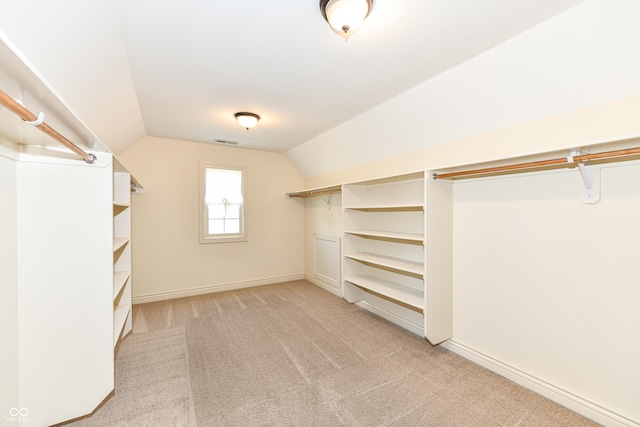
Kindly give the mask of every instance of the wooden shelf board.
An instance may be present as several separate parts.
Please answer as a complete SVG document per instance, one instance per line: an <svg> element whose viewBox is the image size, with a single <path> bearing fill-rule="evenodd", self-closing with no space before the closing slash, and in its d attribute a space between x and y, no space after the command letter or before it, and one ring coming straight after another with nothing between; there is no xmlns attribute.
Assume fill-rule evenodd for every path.
<svg viewBox="0 0 640 427"><path fill-rule="evenodd" d="M127 205L118 204L114 203L113 208L113 213L114 217L116 217L129 209L129 206Z"/></svg>
<svg viewBox="0 0 640 427"><path fill-rule="evenodd" d="M397 270L422 276L424 276L424 264L422 263L399 258L376 254L365 252L358 253L346 254L344 256L351 259L385 267L391 268Z"/></svg>
<svg viewBox="0 0 640 427"><path fill-rule="evenodd" d="M351 234L366 237L374 237L385 238L389 239L411 241L424 243L424 234L407 233L391 232L387 231L369 230L345 230L344 233Z"/></svg>
<svg viewBox="0 0 640 427"><path fill-rule="evenodd" d="M344 280L362 288L366 289L393 299L424 311L424 295L422 291L419 291L397 283L385 280L369 275L361 275L357 276L344 277Z"/></svg>

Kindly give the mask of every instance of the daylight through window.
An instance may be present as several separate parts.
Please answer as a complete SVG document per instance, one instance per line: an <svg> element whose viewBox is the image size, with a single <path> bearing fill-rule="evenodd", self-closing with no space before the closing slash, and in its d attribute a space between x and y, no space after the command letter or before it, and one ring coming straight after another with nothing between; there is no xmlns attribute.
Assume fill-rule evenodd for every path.
<svg viewBox="0 0 640 427"><path fill-rule="evenodd" d="M246 240L244 226L244 201L243 188L244 174L242 169L222 168L204 164L201 171L204 187L202 205L202 222L203 234L201 240L206 242Z"/></svg>

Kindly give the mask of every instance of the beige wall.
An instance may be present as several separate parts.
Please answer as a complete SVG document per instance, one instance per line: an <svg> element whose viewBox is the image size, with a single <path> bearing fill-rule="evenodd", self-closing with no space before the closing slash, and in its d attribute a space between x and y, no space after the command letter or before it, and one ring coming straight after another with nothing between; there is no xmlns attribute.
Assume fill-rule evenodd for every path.
<svg viewBox="0 0 640 427"><path fill-rule="evenodd" d="M565 170L461 181L454 183L454 341L457 346L487 360L498 360L501 367L531 381L549 385L556 398L566 392L587 402L562 401L578 411L593 403L636 423L640 422L640 372L637 368L640 355L638 302L640 298L640 271L637 266L640 223L637 219L640 214L640 163L610 163L600 172L601 200L596 204L583 204L580 199L586 191L578 170ZM604 418L599 420L613 426L612 420Z"/></svg>
<svg viewBox="0 0 640 427"><path fill-rule="evenodd" d="M304 228L304 209L300 201L288 198L284 193L303 186L303 179L283 154L165 139L145 137L121 156L120 160L144 186L144 193L133 197L133 292L135 301L173 297L203 292L302 278L304 267L304 246L301 238ZM199 229L198 170L199 162L246 167L247 173L245 192L248 242L199 244Z"/></svg>
<svg viewBox="0 0 640 427"><path fill-rule="evenodd" d="M444 144L427 147L417 151L305 179L306 188L315 188L424 170L438 170L512 158L518 163L518 157L552 152L554 157L560 149L567 156L571 148L593 146L640 137L640 123L637 119L637 113L640 109L640 95L635 94L616 101L565 113L472 136Z"/></svg>

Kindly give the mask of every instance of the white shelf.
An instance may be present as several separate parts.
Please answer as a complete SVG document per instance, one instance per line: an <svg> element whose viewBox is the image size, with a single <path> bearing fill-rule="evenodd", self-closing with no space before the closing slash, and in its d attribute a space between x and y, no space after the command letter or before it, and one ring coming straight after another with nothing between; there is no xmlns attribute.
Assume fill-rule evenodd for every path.
<svg viewBox="0 0 640 427"><path fill-rule="evenodd" d="M337 193L342 191L342 185L337 185L335 186L324 187L309 189L307 189L294 192L286 193L288 197L311 197L315 195L319 195Z"/></svg>
<svg viewBox="0 0 640 427"><path fill-rule="evenodd" d="M404 259L383 255L364 252L347 254L343 256L354 260L389 268L417 275L424 277L424 263Z"/></svg>
<svg viewBox="0 0 640 427"><path fill-rule="evenodd" d="M114 299L115 299L122 289L126 283L130 276L130 271L118 271L114 272L114 285L113 289L114 289L113 295Z"/></svg>
<svg viewBox="0 0 640 427"><path fill-rule="evenodd" d="M407 241L418 242L424 243L424 234L407 233L393 232L388 231L370 230L345 230L344 233L366 237L373 237Z"/></svg>
<svg viewBox="0 0 640 427"><path fill-rule="evenodd" d="M421 310L424 310L424 295L422 291L416 290L400 284L382 279L369 275L359 275L357 276L345 277L344 280L357 286L376 293L390 298Z"/></svg>
<svg viewBox="0 0 640 427"><path fill-rule="evenodd" d="M355 206L347 206L343 208L346 210L372 211L424 211L424 204L381 204L379 205Z"/></svg>
<svg viewBox="0 0 640 427"><path fill-rule="evenodd" d="M128 317L131 308L131 304L125 304L117 307L114 312L114 319L113 342L113 346L115 347L122 333Z"/></svg>
<svg viewBox="0 0 640 427"><path fill-rule="evenodd" d="M117 251L127 244L130 240L130 238L128 237L115 237L113 241L113 252Z"/></svg>

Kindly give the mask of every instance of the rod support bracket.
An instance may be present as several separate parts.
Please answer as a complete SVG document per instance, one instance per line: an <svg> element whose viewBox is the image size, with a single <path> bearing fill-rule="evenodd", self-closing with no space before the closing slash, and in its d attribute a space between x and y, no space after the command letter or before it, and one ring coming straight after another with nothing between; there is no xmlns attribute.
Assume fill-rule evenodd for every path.
<svg viewBox="0 0 640 427"><path fill-rule="evenodd" d="M88 155L89 159L84 159L84 161L88 164L93 164L97 161L97 157L92 153L88 153Z"/></svg>
<svg viewBox="0 0 640 427"><path fill-rule="evenodd" d="M586 204L596 204L600 199L600 169L597 169L592 166L588 166L581 162L576 163L582 178L586 191L585 195L581 197L581 201ZM574 163L574 156L580 155L580 151L576 149L572 149L566 160L570 163Z"/></svg>
<svg viewBox="0 0 640 427"><path fill-rule="evenodd" d="M36 127L40 125L44 122L45 116L44 112L40 112L37 117L36 120L32 121L23 121L27 124L31 125L36 126Z"/></svg>

